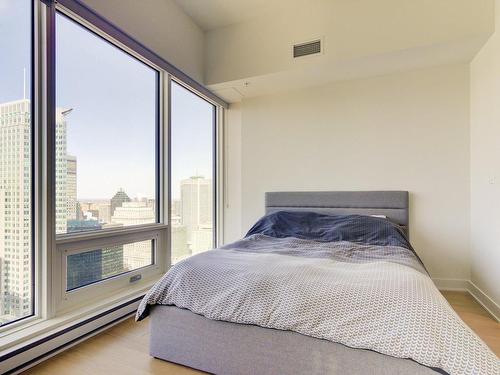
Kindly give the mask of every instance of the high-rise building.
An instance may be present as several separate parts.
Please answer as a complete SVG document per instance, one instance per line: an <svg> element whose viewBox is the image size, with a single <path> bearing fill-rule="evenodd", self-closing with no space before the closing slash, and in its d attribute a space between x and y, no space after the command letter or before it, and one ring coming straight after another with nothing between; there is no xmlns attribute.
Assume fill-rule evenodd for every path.
<svg viewBox="0 0 500 375"><path fill-rule="evenodd" d="M172 217L177 216L181 217L181 200L179 199L172 199L171 208L171 213Z"/></svg>
<svg viewBox="0 0 500 375"><path fill-rule="evenodd" d="M75 220L77 217L77 160L75 156L67 155L67 173L66 182L67 204L67 220Z"/></svg>
<svg viewBox="0 0 500 375"><path fill-rule="evenodd" d="M120 189L112 198L110 202L110 217L114 216L115 210L117 207L121 207L124 202L130 202L131 200L128 196L123 190L124 189Z"/></svg>
<svg viewBox="0 0 500 375"><path fill-rule="evenodd" d="M185 226L176 223L171 225L171 259L172 265L183 259L191 255L191 251L188 246L187 239L187 231Z"/></svg>
<svg viewBox="0 0 500 375"><path fill-rule="evenodd" d="M16 101L0 104L0 252L1 266L0 273L2 281L0 285L0 321L10 320L30 314L32 309L31 290L31 269L32 265L31 256L31 180L31 135L30 100L25 99ZM67 172L66 149L66 128L65 115L70 112L58 109L56 115L56 155L58 166L56 173L56 189L59 195L56 204L56 228L58 233L66 232L67 202L66 186Z"/></svg>
<svg viewBox="0 0 500 375"><path fill-rule="evenodd" d="M77 201L76 204L76 220L84 220L84 217L82 209L80 202Z"/></svg>
<svg viewBox="0 0 500 375"><path fill-rule="evenodd" d="M181 212L182 224L187 226L188 230L196 228L201 225L211 225L213 220L213 201L212 196L213 192L211 179L206 179L201 176L195 176L181 181Z"/></svg>
<svg viewBox="0 0 500 375"><path fill-rule="evenodd" d="M191 255L191 250L188 243L187 233L187 229L182 223L181 217L172 213L170 225L171 247L171 260L173 264Z"/></svg>
<svg viewBox="0 0 500 375"><path fill-rule="evenodd" d="M121 206L115 208L114 213L111 219L111 224L120 224L125 226L132 225L136 225L154 223L156 219L154 209L147 204L147 202L141 201L131 201L129 202L123 202ZM151 241L142 241L123 245L123 251L124 267L130 269L136 269L151 264L152 260L152 250Z"/></svg>
<svg viewBox="0 0 500 375"><path fill-rule="evenodd" d="M67 259L67 289L69 290L86 285L123 272L124 271L123 254L123 246L119 245L80 253L71 255ZM102 229L102 225L96 220L68 220L68 232L76 232Z"/></svg>
<svg viewBox="0 0 500 375"><path fill-rule="evenodd" d="M0 323L31 314L32 305L31 300L31 240L32 236L31 229L31 140L30 117L30 100L19 100L0 104L0 268Z"/></svg>
<svg viewBox="0 0 500 375"><path fill-rule="evenodd" d="M57 108L56 113L56 162L56 200L55 204L56 216L56 233L66 233L67 227L68 187L67 181L68 175L67 142L67 132L66 117L73 109L63 109Z"/></svg>
<svg viewBox="0 0 500 375"><path fill-rule="evenodd" d="M201 225L196 229L192 231L191 236L191 254L193 255L213 248L213 242L214 236L213 229L212 225Z"/></svg>
<svg viewBox="0 0 500 375"><path fill-rule="evenodd" d="M181 181L181 205L180 209L181 213L181 224L186 227L188 242L190 244L191 250L194 253L209 249L213 246L213 241L208 242L207 232L212 231L213 225L213 193L212 180L199 176L194 176Z"/></svg>
<svg viewBox="0 0 500 375"><path fill-rule="evenodd" d="M97 206L99 221L104 224L110 223L111 219L111 204L109 203L100 203Z"/></svg>

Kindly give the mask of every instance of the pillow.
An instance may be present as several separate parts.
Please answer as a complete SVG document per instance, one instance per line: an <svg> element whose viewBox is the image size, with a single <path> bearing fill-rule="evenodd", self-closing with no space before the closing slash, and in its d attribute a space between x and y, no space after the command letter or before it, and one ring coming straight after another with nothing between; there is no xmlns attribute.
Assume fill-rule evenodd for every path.
<svg viewBox="0 0 500 375"><path fill-rule="evenodd" d="M261 234L278 238L291 237L328 242L346 241L370 245L391 246L399 246L412 250L411 246L402 229L396 224L382 218L365 215L329 215L312 212L300 211L278 211L262 217L247 233L246 237L255 234Z"/></svg>

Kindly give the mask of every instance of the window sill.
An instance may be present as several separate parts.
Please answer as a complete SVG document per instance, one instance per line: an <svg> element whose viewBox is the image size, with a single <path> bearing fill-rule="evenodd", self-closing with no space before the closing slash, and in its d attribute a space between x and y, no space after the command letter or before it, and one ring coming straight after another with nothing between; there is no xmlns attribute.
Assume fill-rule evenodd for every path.
<svg viewBox="0 0 500 375"><path fill-rule="evenodd" d="M88 319L103 313L115 307L144 295L152 286L158 280L154 279L143 283L134 287L119 291L112 296L107 298L101 299L96 303L92 304L88 304L84 307L60 314L59 316L49 319L32 318L33 320L11 329L0 334L0 357L6 354L52 334L58 331L63 330Z"/></svg>

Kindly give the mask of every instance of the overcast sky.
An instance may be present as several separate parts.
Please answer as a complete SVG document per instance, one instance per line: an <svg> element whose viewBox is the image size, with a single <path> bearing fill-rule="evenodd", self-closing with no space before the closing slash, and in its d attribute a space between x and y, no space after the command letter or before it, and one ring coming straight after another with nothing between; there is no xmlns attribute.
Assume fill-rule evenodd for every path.
<svg viewBox="0 0 500 375"><path fill-rule="evenodd" d="M58 108L74 109L67 117L67 153L77 157L77 173L78 199L109 199L119 188L123 188L131 197L154 197L155 125L155 100L156 72L63 16L59 15L57 19L57 68L56 87ZM178 197L180 180L196 174L211 178L212 168L212 126L213 106L178 85L172 85L172 177L174 197ZM23 67L30 71L29 1L14 1L0 0L0 103L23 98Z"/></svg>

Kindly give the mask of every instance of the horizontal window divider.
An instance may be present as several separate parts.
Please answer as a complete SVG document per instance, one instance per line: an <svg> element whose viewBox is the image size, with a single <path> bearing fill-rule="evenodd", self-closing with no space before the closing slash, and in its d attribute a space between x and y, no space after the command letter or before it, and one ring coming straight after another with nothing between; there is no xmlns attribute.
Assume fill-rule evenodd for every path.
<svg viewBox="0 0 500 375"><path fill-rule="evenodd" d="M66 234L61 234L56 237L56 246L59 247L66 244L73 244L79 242L93 241L95 240L119 238L120 239L134 236L138 238L148 237L148 233L164 231L168 230L168 224L145 224L147 225L142 225L119 228L115 228L106 230L101 230L93 232L86 232ZM140 235L146 233L146 236L140 236Z"/></svg>

